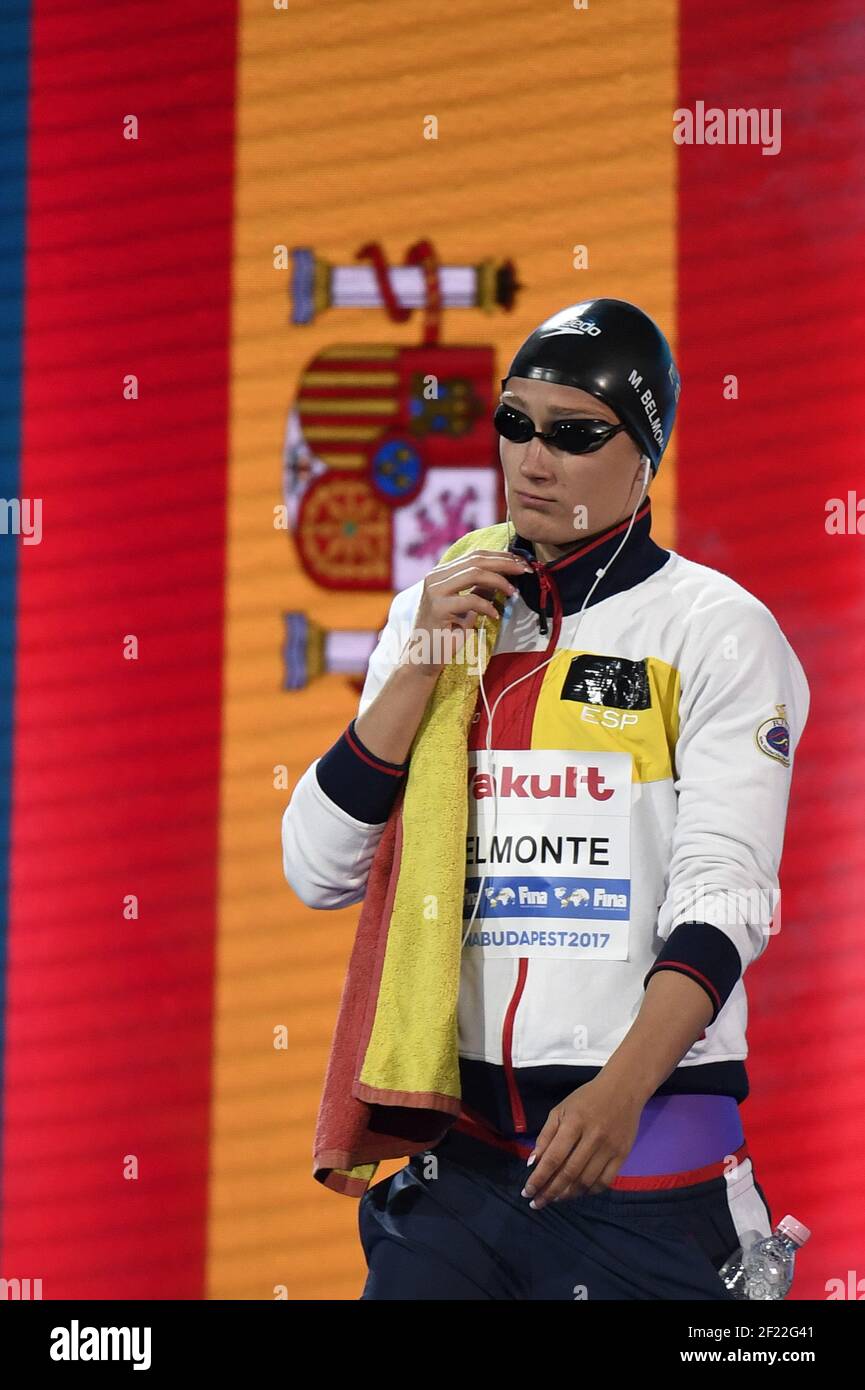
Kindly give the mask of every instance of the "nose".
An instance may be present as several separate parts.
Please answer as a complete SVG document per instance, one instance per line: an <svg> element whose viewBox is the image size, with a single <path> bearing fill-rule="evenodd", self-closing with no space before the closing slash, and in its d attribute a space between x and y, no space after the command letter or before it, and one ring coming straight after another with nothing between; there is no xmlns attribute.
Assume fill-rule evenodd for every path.
<svg viewBox="0 0 865 1390"><path fill-rule="evenodd" d="M544 441L535 436L524 445L515 446L523 450L518 467L518 471L530 477L536 477L542 474L548 477L552 476L550 451Z"/></svg>

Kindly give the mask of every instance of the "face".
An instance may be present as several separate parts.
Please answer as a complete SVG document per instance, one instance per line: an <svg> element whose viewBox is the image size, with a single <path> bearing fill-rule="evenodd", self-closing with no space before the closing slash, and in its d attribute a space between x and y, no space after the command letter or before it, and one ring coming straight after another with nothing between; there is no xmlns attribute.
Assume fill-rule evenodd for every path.
<svg viewBox="0 0 865 1390"><path fill-rule="evenodd" d="M630 516L642 494L645 471L640 449L626 432L621 430L596 451L581 455L568 454L535 437L526 443L516 443L500 437L499 446L511 516L518 533L535 543L536 556L543 561ZM556 420L586 418L617 424L620 419L607 404L579 388L512 376L501 394L501 400L526 414L534 423L535 429L547 433Z"/></svg>

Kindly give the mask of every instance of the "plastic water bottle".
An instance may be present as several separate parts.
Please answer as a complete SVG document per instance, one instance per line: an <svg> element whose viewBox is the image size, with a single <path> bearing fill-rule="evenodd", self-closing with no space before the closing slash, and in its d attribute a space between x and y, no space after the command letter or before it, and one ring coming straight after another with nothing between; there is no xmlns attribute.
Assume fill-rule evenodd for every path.
<svg viewBox="0 0 865 1390"><path fill-rule="evenodd" d="M812 1234L806 1226L788 1214L778 1224L770 1236L762 1236L754 1230L743 1233L741 1245L718 1272L727 1290L738 1300L783 1300L789 1291L793 1280L795 1254Z"/></svg>

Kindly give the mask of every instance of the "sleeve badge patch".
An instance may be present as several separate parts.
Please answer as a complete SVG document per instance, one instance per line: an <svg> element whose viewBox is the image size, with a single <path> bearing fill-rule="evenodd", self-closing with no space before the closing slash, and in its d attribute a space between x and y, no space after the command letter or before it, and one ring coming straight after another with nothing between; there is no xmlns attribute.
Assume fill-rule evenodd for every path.
<svg viewBox="0 0 865 1390"><path fill-rule="evenodd" d="M776 714L759 725L755 734L756 745L768 756L780 762L786 766L790 766L790 731L786 713L786 705L780 703L776 708Z"/></svg>

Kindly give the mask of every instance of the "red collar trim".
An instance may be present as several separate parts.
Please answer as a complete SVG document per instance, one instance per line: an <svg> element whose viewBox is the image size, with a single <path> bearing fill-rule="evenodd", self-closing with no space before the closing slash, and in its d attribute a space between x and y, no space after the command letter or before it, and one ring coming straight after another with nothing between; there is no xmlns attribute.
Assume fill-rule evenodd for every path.
<svg viewBox="0 0 865 1390"><path fill-rule="evenodd" d="M546 567L550 570L558 570L564 568L592 551L609 540L625 532L631 523L629 519L619 523L598 534L583 546L555 561L548 562ZM651 504L648 498L634 518L634 527L650 513Z"/></svg>

